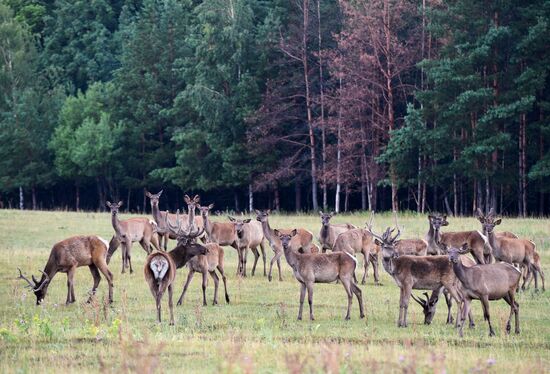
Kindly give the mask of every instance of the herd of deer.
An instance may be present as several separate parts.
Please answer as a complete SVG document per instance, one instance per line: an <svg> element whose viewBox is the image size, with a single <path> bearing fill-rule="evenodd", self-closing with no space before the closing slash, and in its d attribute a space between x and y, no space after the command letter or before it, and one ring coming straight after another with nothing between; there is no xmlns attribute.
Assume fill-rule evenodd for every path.
<svg viewBox="0 0 550 374"><path fill-rule="evenodd" d="M544 275L534 243L508 232L495 232L495 227L501 223L492 210L485 216L479 209L477 217L482 225L482 231L441 232L441 228L449 224L445 215L429 215L429 229L425 239L399 239L401 232L395 215L395 228L387 228L381 235L374 232L372 227L374 213L363 229L350 224L330 224L333 214L320 212L322 226L319 233L320 250L313 242L313 233L304 229L272 229L269 223L270 210L256 211L256 220L229 218L229 222L212 222L208 216L214 205L200 206L199 196L183 198L188 206L187 214L160 212L159 207L160 192L156 194L146 193L151 205L153 219L141 218L119 219L118 214L122 202L115 204L108 202L114 234L110 242L96 236L75 236L54 244L40 281L32 276L32 282L19 271L19 277L28 282L39 304L43 301L50 283L57 272L67 273L67 304L75 302L73 278L77 267L88 265L94 279L89 302L95 293L103 274L109 286L109 302L113 302L113 276L108 267L109 261L118 247L122 248L122 274L128 269L132 274L131 251L132 243L139 242L148 255L145 262L144 275L156 302L158 322L161 322L161 300L167 289L169 298L170 324L174 324L172 293L177 269L187 265L189 273L177 304L181 306L186 292L195 272L201 273L203 304L207 306L206 291L209 273L214 282L214 304L218 303L219 274L223 280L226 303L230 302L224 265L224 246L230 246L237 250L238 258L237 275L246 277L248 248L255 255L251 273L254 276L261 251L264 275L271 281L273 264L277 264L279 281L283 281L280 258L283 254L301 288L298 318L301 321L304 299L307 290L310 317L313 321L313 283L341 282L349 299L345 319L349 319L353 295L357 297L361 319L365 316L362 295L355 274L358 263L356 255L361 254L364 260L364 270L361 283L365 285L369 263L373 265L375 285L379 285L378 262L381 255L383 268L394 280L400 289L398 327L406 327L408 305L411 297L423 307L425 324L431 324L441 292L445 295L448 309L447 323L453 323L451 312L453 298L459 305L456 322L461 337L465 317L469 315L470 327L474 326L470 306L473 299L480 300L490 335L494 335L489 312L489 300L503 299L511 306L510 314L506 328L509 333L512 315L515 315L515 332L519 333L519 306L514 297L523 275L522 290L534 279L537 291L540 275L544 292ZM264 238L274 251L267 274ZM424 291L425 299L412 295L412 289L432 291L431 295ZM169 238L178 242L175 248L167 252ZM201 216L194 216L197 208ZM470 252L474 259L465 255Z"/></svg>

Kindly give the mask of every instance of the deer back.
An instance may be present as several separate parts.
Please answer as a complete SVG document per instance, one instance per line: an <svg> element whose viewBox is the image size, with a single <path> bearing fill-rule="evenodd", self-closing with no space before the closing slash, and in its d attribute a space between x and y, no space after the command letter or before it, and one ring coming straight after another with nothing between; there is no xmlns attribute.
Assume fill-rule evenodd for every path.
<svg viewBox="0 0 550 374"><path fill-rule="evenodd" d="M421 289L433 290L445 284L454 284L456 277L453 271L451 263L448 257L443 255L439 256L417 256L403 255L393 260L393 276L399 285L406 283L412 284L412 288Z"/></svg>

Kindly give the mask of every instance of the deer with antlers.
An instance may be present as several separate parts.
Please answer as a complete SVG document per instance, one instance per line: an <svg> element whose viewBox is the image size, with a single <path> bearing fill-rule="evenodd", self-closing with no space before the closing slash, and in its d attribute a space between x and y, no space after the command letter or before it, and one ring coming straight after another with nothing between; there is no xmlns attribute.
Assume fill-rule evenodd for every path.
<svg viewBox="0 0 550 374"><path fill-rule="evenodd" d="M313 283L330 283L337 280L341 282L348 296L348 304L347 313L344 319L349 320L353 295L355 294L358 300L360 313L360 318L364 318L364 312L362 296L362 292L353 280L353 275L357 262L354 256L346 252L321 253L317 254L306 253L302 254L291 249L291 239L299 234L296 229L291 230L288 234L275 229L274 233L280 241L283 249L286 260L293 270L294 276L301 283L300 298L300 306L298 316L298 320L302 319L303 306L306 290L307 288L310 314L310 320L314 320L313 309Z"/></svg>
<svg viewBox="0 0 550 374"><path fill-rule="evenodd" d="M119 209L122 205L122 201L114 204L107 201L106 204L111 210L111 222L114 229L115 233L109 244L109 249L107 257L107 264L112 256L117 249L119 245L122 245L122 273L125 273L128 266L132 274L133 270L131 263L131 247L134 242L139 242L147 254L151 254L151 245L158 250L160 250L158 239L156 232L156 223L146 218L141 217L133 218L121 221L118 217Z"/></svg>
<svg viewBox="0 0 550 374"><path fill-rule="evenodd" d="M219 279L216 270L220 273L224 284L225 298L228 304L230 300L227 289L227 281L224 269L224 252L220 245L216 243L207 243L203 245L196 243L196 239L204 232L204 228L193 231L193 225L189 226L188 233L181 229L178 210L176 214L176 225L174 228L168 221L166 224L169 229L178 239L178 247L186 249L188 251L203 247L204 251L194 257L187 262L189 270L188 276L181 295L176 305L182 305L186 292L195 272L200 272L202 275L202 283L203 305L207 306L206 297L206 290L208 282L208 273L214 281L214 294L213 305L218 304L218 295Z"/></svg>
<svg viewBox="0 0 550 374"><path fill-rule="evenodd" d="M109 290L109 302L113 302L113 274L109 271L106 260L108 248L108 243L103 239L98 236L73 236L57 243L52 247L49 258L43 270L41 279L37 280L33 275L31 281L23 275L19 268L19 278L26 281L36 297L36 305L41 304L45 297L51 281L58 272L67 273L67 286L68 290L66 304L74 303L76 301L74 289L74 276L77 268L83 266L88 266L94 279L94 283L88 303L96 292L101 279L100 272L102 273L108 284Z"/></svg>

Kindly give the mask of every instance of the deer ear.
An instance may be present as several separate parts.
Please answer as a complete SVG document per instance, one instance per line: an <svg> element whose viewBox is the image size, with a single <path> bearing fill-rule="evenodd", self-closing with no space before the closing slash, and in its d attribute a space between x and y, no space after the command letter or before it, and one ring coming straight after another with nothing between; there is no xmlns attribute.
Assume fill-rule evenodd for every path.
<svg viewBox="0 0 550 374"><path fill-rule="evenodd" d="M276 236L279 236L280 234L279 230L278 229L274 229L274 231L273 231Z"/></svg>
<svg viewBox="0 0 550 374"><path fill-rule="evenodd" d="M320 210L319 213L320 216L323 216L324 213L322 213L324 212Z"/></svg>
<svg viewBox="0 0 550 374"><path fill-rule="evenodd" d="M231 222L235 222L235 218L234 218L230 216L228 216L228 218Z"/></svg>
<svg viewBox="0 0 550 374"><path fill-rule="evenodd" d="M245 223L250 223L251 221L251 219L246 219L242 221Z"/></svg>
<svg viewBox="0 0 550 374"><path fill-rule="evenodd" d="M199 195L195 195L193 199L195 203L199 203L200 201L200 197Z"/></svg>
<svg viewBox="0 0 550 374"><path fill-rule="evenodd" d="M210 204L208 207L209 210L213 208L214 206L214 204Z"/></svg>
<svg viewBox="0 0 550 374"><path fill-rule="evenodd" d="M272 212L270 211L272 210L268 209L264 212L268 215Z"/></svg>
<svg viewBox="0 0 550 374"><path fill-rule="evenodd" d="M445 222L447 218L447 215L443 215L442 218Z"/></svg>
<svg viewBox="0 0 550 374"><path fill-rule="evenodd" d="M186 194L184 196L184 200L186 204L189 204L191 200L189 196Z"/></svg>
<svg viewBox="0 0 550 374"><path fill-rule="evenodd" d="M494 225L500 225L502 221L502 219L498 218L500 219L498 219L494 221Z"/></svg>
<svg viewBox="0 0 550 374"><path fill-rule="evenodd" d="M428 219L431 220L433 220L435 217L432 215L428 215Z"/></svg>
<svg viewBox="0 0 550 374"><path fill-rule="evenodd" d="M378 239L375 238L374 241L376 245L381 246L382 246L383 243Z"/></svg>
<svg viewBox="0 0 550 374"><path fill-rule="evenodd" d="M160 190L157 194L158 197L160 197L163 192L163 190Z"/></svg>
<svg viewBox="0 0 550 374"><path fill-rule="evenodd" d="M255 209L254 209L257 215L260 215L261 213L259 210Z"/></svg>
<svg viewBox="0 0 550 374"><path fill-rule="evenodd" d="M291 233L291 235L292 237L296 235L297 235L297 230L295 229L293 229Z"/></svg>
<svg viewBox="0 0 550 374"><path fill-rule="evenodd" d="M333 211L329 214L332 216L338 215L337 214L337 213Z"/></svg>
<svg viewBox="0 0 550 374"><path fill-rule="evenodd" d="M117 207L121 207L123 204L122 200L121 202L120 200L117 205L119 206Z"/></svg>
<svg viewBox="0 0 550 374"><path fill-rule="evenodd" d="M145 193L146 197L151 198L152 196L152 194L148 191L146 189Z"/></svg>
<svg viewBox="0 0 550 374"><path fill-rule="evenodd" d="M108 201L106 201L106 207L107 205L110 209L112 205L109 201Z"/></svg>

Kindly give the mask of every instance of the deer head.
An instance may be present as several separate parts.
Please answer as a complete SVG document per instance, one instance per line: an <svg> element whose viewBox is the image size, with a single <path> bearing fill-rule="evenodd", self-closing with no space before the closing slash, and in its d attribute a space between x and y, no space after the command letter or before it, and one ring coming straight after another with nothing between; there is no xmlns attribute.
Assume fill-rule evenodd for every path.
<svg viewBox="0 0 550 374"><path fill-rule="evenodd" d="M195 195L194 198L191 199L186 193L184 196L184 200L187 205L188 205L190 209L193 209L199 206L200 199L199 195Z"/></svg>
<svg viewBox="0 0 550 374"><path fill-rule="evenodd" d="M186 231L182 227L179 214L179 208L176 213L176 225L172 226L168 219L168 211L166 211L165 220L165 225L170 232L175 236L176 236L178 245L183 244L181 245L186 245L195 242L197 237L203 234L205 228L199 229L198 228L194 231L190 231L192 230L188 226Z"/></svg>
<svg viewBox="0 0 550 374"><path fill-rule="evenodd" d="M466 254L469 252L467 243L464 243L461 248L456 248L452 247L448 249L448 253L450 261L454 263L458 263L460 260L460 255Z"/></svg>
<svg viewBox="0 0 550 374"><path fill-rule="evenodd" d="M211 204L207 206L205 206L207 207L198 205L198 208L202 217L205 218L207 218L211 209L213 209L214 205L215 204Z"/></svg>
<svg viewBox="0 0 550 374"><path fill-rule="evenodd" d="M328 226L330 222L330 219L337 213L333 212L329 213L324 213L321 211L319 212L321 219L322 225L324 226Z"/></svg>
<svg viewBox="0 0 550 374"><path fill-rule="evenodd" d="M281 233L281 232L275 228L274 233L280 240L284 250L287 250L291 240L296 234L297 236L297 231L298 230L294 229L288 234Z"/></svg>
<svg viewBox="0 0 550 374"><path fill-rule="evenodd" d="M22 274L21 270L18 267L19 275L18 279L22 279L28 283L28 287L32 290L35 295L37 299L36 304L40 305L45 297L47 291L47 287L50 281L49 277L45 272L41 271L43 275L40 281L36 280L33 274L31 277L33 281L31 281L26 277Z"/></svg>
<svg viewBox="0 0 550 374"><path fill-rule="evenodd" d="M491 234L493 231L495 226L500 225L502 221L502 219L501 218L495 219L495 214L494 209L491 209L488 215L483 217L484 216L478 217L482 225L483 231L487 233L487 234ZM480 209L477 214L481 213Z"/></svg>
<svg viewBox="0 0 550 374"><path fill-rule="evenodd" d="M255 210L257 217L256 216L257 221L263 222L267 222L269 214L270 214L271 210L267 209L269 210Z"/></svg>
<svg viewBox="0 0 550 374"><path fill-rule="evenodd" d="M244 225L250 223L252 219L247 219L241 220L228 216L228 219L234 224L235 230L239 239L242 239L244 234Z"/></svg>
<svg viewBox="0 0 550 374"><path fill-rule="evenodd" d="M163 191L163 189L156 194L153 194L148 191L145 192L145 195L149 198L151 202L151 206L156 207L158 207L159 203L160 196L162 195Z"/></svg>
<svg viewBox="0 0 550 374"><path fill-rule="evenodd" d="M411 293L412 298L420 305L422 306L425 319L424 320L424 324L429 325L432 321L435 315L437 302L438 302L438 298L436 295L431 301L427 292L424 292L425 300L415 297L415 295Z"/></svg>
<svg viewBox="0 0 550 374"><path fill-rule="evenodd" d="M107 200L106 205L110 210L112 215L117 215L119 211L119 209L123 204L122 200L115 204L108 201Z"/></svg>
<svg viewBox="0 0 550 374"><path fill-rule="evenodd" d="M440 215L436 213L433 215L428 215L429 222L430 224L434 229L434 230L439 231L442 226L448 226L449 224L447 220L447 216L445 215Z"/></svg>

